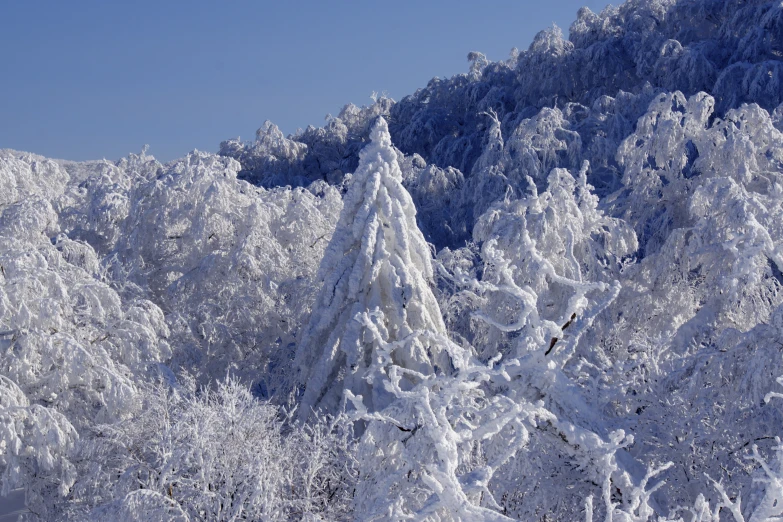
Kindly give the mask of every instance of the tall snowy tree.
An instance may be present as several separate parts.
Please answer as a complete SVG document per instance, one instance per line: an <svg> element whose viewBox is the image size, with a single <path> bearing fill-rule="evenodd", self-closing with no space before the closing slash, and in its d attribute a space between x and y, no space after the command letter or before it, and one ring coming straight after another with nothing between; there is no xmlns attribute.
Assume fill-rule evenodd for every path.
<svg viewBox="0 0 783 522"><path fill-rule="evenodd" d="M340 403L344 389L363 396L369 409L383 408L389 401L389 394L365 381L366 371L375 358L377 341L357 318L357 314L373 311L373 320L387 342L394 342L422 329L445 335L445 328L439 307L430 287L433 276L430 249L416 223L416 211L411 197L402 184L402 173L398 163L398 153L392 145L386 121L381 116L371 131L371 142L360 152L360 163L350 183L338 225L319 268L319 277L323 285L297 352L301 384L306 385L299 415L304 421L316 407L332 412ZM417 341L394 353L394 363L425 375L448 370L448 358L434 345L425 340Z"/></svg>

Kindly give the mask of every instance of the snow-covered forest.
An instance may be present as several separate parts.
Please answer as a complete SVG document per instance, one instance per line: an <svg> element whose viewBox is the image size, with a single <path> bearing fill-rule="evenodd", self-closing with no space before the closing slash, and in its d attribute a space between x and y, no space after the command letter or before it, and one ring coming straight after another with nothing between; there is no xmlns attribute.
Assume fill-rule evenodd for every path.
<svg viewBox="0 0 783 522"><path fill-rule="evenodd" d="M264 122L253 141L225 140L217 153L196 152L164 165L142 151L117 161L70 162L0 149L0 480L3 495L22 488L30 520L325 521L614 521L753 522L783 520L783 308L783 4L778 0L632 0L597 14L582 8L565 38L557 27L540 32L529 47L497 63L473 51L466 74L437 79L398 102L382 96L366 107L346 106L323 126L286 136L271 122Z"/></svg>

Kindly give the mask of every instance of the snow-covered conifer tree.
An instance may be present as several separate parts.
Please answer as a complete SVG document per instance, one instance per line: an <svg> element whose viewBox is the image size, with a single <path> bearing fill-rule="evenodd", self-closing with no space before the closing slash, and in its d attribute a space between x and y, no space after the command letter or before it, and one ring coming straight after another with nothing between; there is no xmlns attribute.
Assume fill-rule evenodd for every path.
<svg viewBox="0 0 783 522"><path fill-rule="evenodd" d="M305 420L316 407L333 412L338 406L346 389L363 396L371 410L385 406L389 399L385 391L371 386L365 379L367 369L375 359L375 339L356 318L357 314L374 311L375 323L389 343L402 339L416 331L425 330L443 334L445 328L437 302L430 288L433 272L430 249L416 223L416 211L411 197L402 185L402 175L385 120L381 116L371 131L371 142L361 151L359 167L352 177L338 225L319 268L319 279L324 283L314 305L312 315L298 348L297 359L300 371L300 381L305 387L299 416ZM395 363L424 374L448 370L448 359L440 353L439 346L423 341L409 344L406 349L395 352Z"/></svg>

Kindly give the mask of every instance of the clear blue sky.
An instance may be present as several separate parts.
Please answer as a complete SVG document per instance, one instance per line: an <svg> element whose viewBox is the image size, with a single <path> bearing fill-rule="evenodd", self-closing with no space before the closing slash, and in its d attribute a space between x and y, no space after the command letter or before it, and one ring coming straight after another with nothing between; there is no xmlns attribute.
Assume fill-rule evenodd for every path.
<svg viewBox="0 0 783 522"><path fill-rule="evenodd" d="M64 159L117 159L150 143L150 152L163 162L183 155L194 148L216 152L220 141L240 135L248 140L266 118L276 122L286 134L311 124L321 126L327 113L337 114L344 103L367 104L372 91L385 92L397 101L436 76L445 77L467 71L466 53L476 50L495 60L507 58L511 47L527 48L536 32L556 22L565 32L583 4L598 12L608 3L604 0L478 1L271 1L263 0L197 1L0 1L0 148L12 148Z"/></svg>

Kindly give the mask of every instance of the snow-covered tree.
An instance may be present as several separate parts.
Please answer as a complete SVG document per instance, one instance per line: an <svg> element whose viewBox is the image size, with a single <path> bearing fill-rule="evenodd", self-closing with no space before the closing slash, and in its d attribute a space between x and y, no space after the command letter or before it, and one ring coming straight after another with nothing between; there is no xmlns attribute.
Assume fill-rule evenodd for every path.
<svg viewBox="0 0 783 522"><path fill-rule="evenodd" d="M60 165L31 156L5 156L0 169L17 180L2 189L14 192L14 201L0 205L0 359L2 366L2 434L0 438L4 492L17 487L25 488L27 508L40 520L57 519L78 475L77 446L95 422L112 422L128 417L135 399L138 381L158 372L158 365L170 358L169 331L161 309L145 299L124 299L102 280L97 254L89 244L69 238L61 228L57 207L67 203L70 177Z"/></svg>
<svg viewBox="0 0 783 522"><path fill-rule="evenodd" d="M407 337L415 331L424 330L444 335L445 329L439 307L430 287L433 277L430 249L416 223L416 211L410 196L403 186L397 153L392 146L385 119L379 118L371 133L371 142L362 150L358 169L352 176L336 230L326 250L319 272L319 278L323 285L313 307L313 314L298 347L297 357L304 393L300 406L300 419L306 419L312 410L320 408L333 413L341 404L344 389L363 396L371 410L384 407L389 401L388 391L367 382L367 370L376 358L376 341L363 323L357 320L357 314L378 310L374 317L389 342ZM394 355L396 364L423 374L450 371L449 363L439 346L424 340L412 342Z"/></svg>
<svg viewBox="0 0 783 522"><path fill-rule="evenodd" d="M290 384L290 348L309 312L314 292L312 280L339 213L341 203L338 191L320 182L307 189L260 189L238 179L239 164L232 159L204 153L193 153L186 158L169 165L151 180L143 179L133 187L131 195L133 202L123 226L126 232L110 254L113 281L149 291L147 296L166 309L177 345L174 364L201 373L207 380L221 378L229 368L246 378L261 381L262 369L272 360L277 364L279 376L262 378L270 389Z"/></svg>

